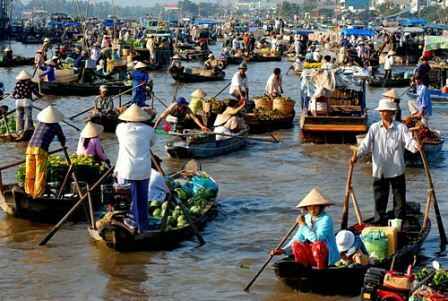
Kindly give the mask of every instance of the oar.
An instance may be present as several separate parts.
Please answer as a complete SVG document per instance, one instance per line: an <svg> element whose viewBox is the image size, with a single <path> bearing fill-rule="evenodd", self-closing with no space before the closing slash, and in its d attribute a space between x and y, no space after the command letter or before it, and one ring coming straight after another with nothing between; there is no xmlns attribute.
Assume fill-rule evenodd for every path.
<svg viewBox="0 0 448 301"><path fill-rule="evenodd" d="M247 136L233 135L221 133L207 132L201 132L201 134L212 135L216 135L233 138L244 139L262 142L275 143L279 143L280 141L278 137L273 133L271 134L272 140L269 138L266 139L261 137L253 137ZM191 136L194 134L186 134L171 132L167 133L170 135L177 136L182 136L184 137Z"/></svg>
<svg viewBox="0 0 448 301"><path fill-rule="evenodd" d="M71 127L80 132L82 130L76 126L72 124L67 122L68 121L62 120L61 122ZM33 105L32 106L33 108L39 111L40 111L44 110L40 108Z"/></svg>
<svg viewBox="0 0 448 301"><path fill-rule="evenodd" d="M257 273L253 278L247 285L244 289L244 291L249 292L249 290L252 285L257 279L264 270L266 267L270 262L273 259L274 255L270 255L263 265ZM288 239L290 235L294 232L298 225L298 224L296 221L295 224L291 227L287 233L282 239L279 243L276 248L277 249L281 248Z"/></svg>
<svg viewBox="0 0 448 301"><path fill-rule="evenodd" d="M349 163L349 167L348 172L346 184L345 191L343 206L343 211L341 223L341 230L346 229L347 229L348 222L349 204L350 197L351 193L351 187L354 165L351 160ZM356 156L355 152L354 154L353 152L353 156Z"/></svg>
<svg viewBox="0 0 448 301"><path fill-rule="evenodd" d="M89 108L69 117L70 120L72 120L79 116L84 114L92 110L92 109L96 107L94 106L89 107ZM140 84L135 87L128 89L123 92L112 97L112 101L117 97L119 97L141 86L142 85L146 84L145 83L141 83L143 84Z"/></svg>
<svg viewBox="0 0 448 301"><path fill-rule="evenodd" d="M416 138L421 147L419 151L423 164L426 176L428 180L430 197L432 196L432 199L435 212L436 218L437 223L440 236L440 247L442 252L445 251L447 242L448 242L441 215L432 179L429 166L426 155L423 148L423 144L419 140L418 135L415 135ZM428 199L429 202L431 199Z"/></svg>
<svg viewBox="0 0 448 301"><path fill-rule="evenodd" d="M230 82L222 89L213 97L211 98L216 98L224 91L231 85L231 82Z"/></svg>
<svg viewBox="0 0 448 301"><path fill-rule="evenodd" d="M168 106L162 99L158 97L154 94L153 93L153 97L157 100L166 108L168 108Z"/></svg>
<svg viewBox="0 0 448 301"><path fill-rule="evenodd" d="M90 187L84 195L80 195L80 199L78 201L54 227L51 230L45 237L45 238L40 241L39 246L42 246L46 244L55 234L60 228L62 225L71 215L82 203L88 196L88 192L89 193L96 189L113 170L115 166L113 166L107 170L97 181L95 184Z"/></svg>
<svg viewBox="0 0 448 301"><path fill-rule="evenodd" d="M185 206L180 200L176 199L175 195L173 191L171 191L171 188L168 184L168 186L170 190L170 195L169 197L174 199L176 204L180 206L188 222L196 236L200 244L201 245L205 244L205 241L194 223L187 208ZM151 153L151 160L154 165L159 173L163 176L167 175L166 174L158 163L154 158L154 156L152 152Z"/></svg>

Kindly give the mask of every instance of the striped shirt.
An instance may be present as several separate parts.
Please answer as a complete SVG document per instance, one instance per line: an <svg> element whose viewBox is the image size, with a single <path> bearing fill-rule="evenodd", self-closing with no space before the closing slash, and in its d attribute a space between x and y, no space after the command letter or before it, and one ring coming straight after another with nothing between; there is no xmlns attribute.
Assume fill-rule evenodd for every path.
<svg viewBox="0 0 448 301"><path fill-rule="evenodd" d="M56 135L63 146L65 142L66 139L63 133L61 126L57 123L50 124L48 123L44 123L40 122L35 130L31 139L28 146L38 147L48 152L49 146Z"/></svg>

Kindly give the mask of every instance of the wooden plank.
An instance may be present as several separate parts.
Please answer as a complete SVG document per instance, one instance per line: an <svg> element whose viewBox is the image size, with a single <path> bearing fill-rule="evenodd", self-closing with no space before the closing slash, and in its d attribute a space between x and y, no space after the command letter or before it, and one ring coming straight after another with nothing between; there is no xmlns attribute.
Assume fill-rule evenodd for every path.
<svg viewBox="0 0 448 301"><path fill-rule="evenodd" d="M367 125L363 124L356 125L352 124L305 124L302 129L304 131L325 132L366 132L368 129Z"/></svg>

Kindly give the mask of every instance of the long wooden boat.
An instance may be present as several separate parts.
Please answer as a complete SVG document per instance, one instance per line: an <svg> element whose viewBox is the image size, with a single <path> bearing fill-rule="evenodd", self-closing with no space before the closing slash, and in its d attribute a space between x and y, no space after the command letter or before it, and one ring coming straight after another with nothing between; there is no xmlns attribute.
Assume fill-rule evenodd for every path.
<svg viewBox="0 0 448 301"><path fill-rule="evenodd" d="M441 158L442 151L444 143L444 139L442 137L439 141L430 143L423 143L423 149L427 158L428 162L431 163L435 162ZM420 155L418 152L414 154L406 150L405 153L405 161L407 165L412 166L421 166L423 163Z"/></svg>
<svg viewBox="0 0 448 301"><path fill-rule="evenodd" d="M51 95L64 96L90 96L97 95L101 85L107 85L109 93L114 94L112 95L118 94L130 89L132 87L122 82L107 82L85 83L78 83L76 82L72 83L50 82L44 82L46 81L40 83L40 89L42 93Z"/></svg>
<svg viewBox="0 0 448 301"><path fill-rule="evenodd" d="M436 89L430 89L430 95L431 101L436 102L444 102L442 103L448 102L448 93L442 93L440 90ZM409 91L408 90L407 95L412 98L417 98L417 93L413 91Z"/></svg>
<svg viewBox="0 0 448 301"><path fill-rule="evenodd" d="M226 59L227 63L227 64L232 65L238 65L242 63L244 59L243 57L228 56Z"/></svg>
<svg viewBox="0 0 448 301"><path fill-rule="evenodd" d="M246 123L249 127L249 132L251 133L258 134L276 130L281 129L288 129L293 127L293 122L295 115L294 111L291 115L282 118L268 119L263 119L257 118L256 114L250 113L243 114L244 119Z"/></svg>
<svg viewBox="0 0 448 301"><path fill-rule="evenodd" d="M172 75L173 79L179 82L190 83L200 82L215 81L220 81L224 80L225 76L225 72L221 70L218 72L213 74L207 75L203 73L199 73L187 72L185 69L179 70L170 69L170 74Z"/></svg>
<svg viewBox="0 0 448 301"><path fill-rule="evenodd" d="M368 85L372 87L405 87L409 86L410 82L410 80L409 79L401 78L397 78L385 79L382 77L372 77L368 79Z"/></svg>
<svg viewBox="0 0 448 301"><path fill-rule="evenodd" d="M209 139L201 143L191 143L186 140L178 140L166 143L165 149L170 156L174 158L206 158L218 156L233 152L241 149L247 145L247 139L244 138L248 132L244 131L233 137L226 139L220 140L216 140L212 134Z"/></svg>
<svg viewBox="0 0 448 301"><path fill-rule="evenodd" d="M327 295L347 295L354 296L360 294L363 283L364 276L368 268L373 267L390 268L391 259L387 259L380 264L374 265L370 264L365 266L358 265L346 267L331 267L319 270L314 268L306 268L294 261L292 257L287 257L280 260L274 264L275 272L278 277L289 286L297 290L304 292L310 292ZM399 243L395 258L395 266L396 270L405 269L413 260L415 255L417 255L430 231L431 225L429 220L426 228L422 228L423 220L423 215L417 204L412 209L408 206L406 219L403 230L400 234L403 234L398 241ZM373 218L365 221L366 224L372 223ZM351 228L354 232L355 227ZM392 216L392 212L388 213Z"/></svg>
<svg viewBox="0 0 448 301"><path fill-rule="evenodd" d="M15 142L19 143L22 142L26 142L30 140L33 134L34 130L31 130L24 132L22 136L21 134L20 136L15 133L9 133L0 134L0 141L7 142Z"/></svg>
<svg viewBox="0 0 448 301"><path fill-rule="evenodd" d="M28 65L32 65L34 62L34 58L28 58L19 56L15 56L11 62L6 62L4 61L0 62L0 67L5 67L7 68L21 66Z"/></svg>
<svg viewBox="0 0 448 301"><path fill-rule="evenodd" d="M245 58L249 62L271 62L280 61L282 60L282 56L280 55L267 55L255 54L253 55Z"/></svg>
<svg viewBox="0 0 448 301"><path fill-rule="evenodd" d="M171 249L177 246L183 241L192 237L194 233L192 225L188 223L167 228L163 230L161 228L161 220L150 216L149 229L141 233L136 233L135 229L128 225L125 220L128 217L126 209L120 211L112 211L109 218L105 224L100 226L100 229L94 229L91 225L88 229L89 234L93 240L105 243L106 245L119 251L142 250L152 250ZM207 203L199 215L192 216L193 222L196 227L202 230L206 223L215 217L217 212L216 194L211 199L207 199Z"/></svg>

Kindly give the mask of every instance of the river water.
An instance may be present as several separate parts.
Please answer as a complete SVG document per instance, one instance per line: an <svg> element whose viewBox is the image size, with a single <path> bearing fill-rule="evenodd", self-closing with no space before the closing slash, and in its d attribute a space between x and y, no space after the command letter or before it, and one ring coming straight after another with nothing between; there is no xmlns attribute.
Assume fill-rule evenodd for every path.
<svg viewBox="0 0 448 301"><path fill-rule="evenodd" d="M298 117L292 130L280 130L281 144L251 143L246 149L224 156L201 161L203 168L218 181L220 187L218 216L206 226L203 233L206 244L198 249L195 240L185 242L174 251L119 253L91 241L88 236L85 224L66 224L45 247L37 247L38 242L51 226L12 218L0 213L0 282L1 300L231 300L358 300L338 296L326 297L295 292L276 278L272 268L267 268L247 295L242 289L266 259L268 250L274 247L293 223L297 213L294 208L298 201L317 185L336 205L328 209L335 222L335 229L340 219L350 149L347 145L315 145L302 143L299 136ZM373 208L370 168L367 164L357 164L354 173L353 184L364 216L371 216ZM290 64L284 62L249 64L248 76L252 95L262 95L266 81L274 67L280 66L285 72ZM440 161L433 165L432 173L443 217L448 213L448 185L445 147ZM427 184L423 169L407 168L407 200L420 201L423 208ZM67 117L92 105L94 97L67 97L54 100ZM153 73L156 96L170 100L175 90L174 80L166 73ZM24 159L24 146L9 143L0 145L0 165ZM187 96L201 86L210 96L219 92L226 82L186 84L179 87L178 95ZM448 132L447 107L443 104L434 106L433 126L444 134ZM428 260L433 259L439 247L438 233L435 223L421 253ZM182 161L169 159L163 150L165 137L160 136L155 146L155 152L163 156L165 169L175 170L182 165ZM287 95L298 101L298 78L294 75L284 75L284 89ZM0 81L4 82L7 91L11 91L20 68L0 69ZM117 143L112 134L104 135L103 144L112 161L116 159ZM75 151L79 133L63 125L71 151ZM12 43L15 54L32 56L36 47ZM369 109L375 108L383 89L369 90L367 105ZM15 169L3 176L5 184L14 181ZM226 71L226 79L230 79L237 67L232 65ZM379 118L372 109L369 114L371 123ZM406 115L406 95L401 105ZM438 258L443 265L448 266L448 259ZM82 119L73 122L82 128ZM162 106L156 102L156 107L160 113ZM37 105L43 107L46 103L40 100Z"/></svg>

